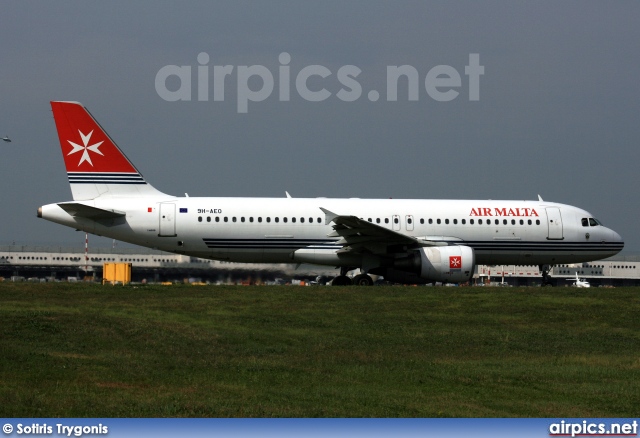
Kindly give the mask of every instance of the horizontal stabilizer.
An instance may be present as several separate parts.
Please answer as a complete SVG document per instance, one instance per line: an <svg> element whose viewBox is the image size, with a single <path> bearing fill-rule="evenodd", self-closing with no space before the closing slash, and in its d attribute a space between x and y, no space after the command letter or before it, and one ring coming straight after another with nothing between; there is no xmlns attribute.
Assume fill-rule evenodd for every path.
<svg viewBox="0 0 640 438"><path fill-rule="evenodd" d="M119 211L103 209L86 205L79 203L60 203L57 205L72 216L93 219L111 219L120 217L124 217L127 213Z"/></svg>

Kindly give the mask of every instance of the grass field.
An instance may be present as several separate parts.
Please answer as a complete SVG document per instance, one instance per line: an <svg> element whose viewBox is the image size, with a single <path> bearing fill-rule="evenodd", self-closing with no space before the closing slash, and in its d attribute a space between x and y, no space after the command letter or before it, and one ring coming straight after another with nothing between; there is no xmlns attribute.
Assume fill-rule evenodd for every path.
<svg viewBox="0 0 640 438"><path fill-rule="evenodd" d="M602 289L541 288L321 287L146 286L124 287L58 283L38 284L0 282L0 417L515 417L636 417L640 411L640 288Z"/></svg>

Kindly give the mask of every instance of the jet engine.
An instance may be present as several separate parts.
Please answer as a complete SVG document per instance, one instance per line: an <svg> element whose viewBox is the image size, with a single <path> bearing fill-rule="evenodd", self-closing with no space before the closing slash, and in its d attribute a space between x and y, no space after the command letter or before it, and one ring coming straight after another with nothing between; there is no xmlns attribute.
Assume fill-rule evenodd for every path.
<svg viewBox="0 0 640 438"><path fill-rule="evenodd" d="M472 277L475 264L475 255L473 249L467 246L453 246L431 247L423 247L406 257L395 259L393 266L380 272L387 281L405 283L426 283L430 282L457 283L469 281Z"/></svg>

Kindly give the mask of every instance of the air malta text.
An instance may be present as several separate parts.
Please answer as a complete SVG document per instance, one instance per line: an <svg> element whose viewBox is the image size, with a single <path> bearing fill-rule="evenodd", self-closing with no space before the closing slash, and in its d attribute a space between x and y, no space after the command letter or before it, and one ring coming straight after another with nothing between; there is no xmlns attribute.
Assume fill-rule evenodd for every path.
<svg viewBox="0 0 640 438"><path fill-rule="evenodd" d="M482 208L472 208L469 216L502 216L509 217L507 216L527 217L532 216L539 217L539 216L535 209L531 208Z"/></svg>

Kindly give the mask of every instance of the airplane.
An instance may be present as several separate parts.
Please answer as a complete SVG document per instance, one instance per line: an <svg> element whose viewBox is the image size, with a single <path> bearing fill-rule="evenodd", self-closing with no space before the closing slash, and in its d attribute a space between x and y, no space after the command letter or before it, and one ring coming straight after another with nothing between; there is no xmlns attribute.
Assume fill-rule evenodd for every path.
<svg viewBox="0 0 640 438"><path fill-rule="evenodd" d="M8 138L8 136L6 136L1 139L6 142L11 142L11 139Z"/></svg>
<svg viewBox="0 0 640 438"><path fill-rule="evenodd" d="M590 284L588 281L584 280L580 280L576 271L576 276L574 284L572 286L580 288L590 288Z"/></svg>
<svg viewBox="0 0 640 438"><path fill-rule="evenodd" d="M38 208L38 217L86 232L169 252L207 259L233 262L311 264L332 266L340 269L332 285L373 285L372 275L383 276L386 281L405 284L464 283L471 279L476 264L539 265L545 284L550 282L549 271L554 264L592 261L614 255L623 249L624 244L619 234L603 225L585 210L568 205L543 201L539 195L538 201L296 198L288 196L281 198L181 197L162 193L149 183L80 102L53 101L51 106L72 194L73 201L52 203ZM358 268L360 273L351 278L346 274Z"/></svg>

